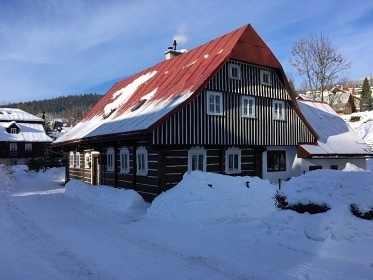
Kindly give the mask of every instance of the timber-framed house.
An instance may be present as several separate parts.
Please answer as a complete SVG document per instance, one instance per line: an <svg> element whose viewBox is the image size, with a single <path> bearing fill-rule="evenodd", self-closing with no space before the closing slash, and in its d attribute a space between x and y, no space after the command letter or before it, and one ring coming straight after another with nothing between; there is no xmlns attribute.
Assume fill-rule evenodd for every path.
<svg viewBox="0 0 373 280"><path fill-rule="evenodd" d="M151 200L160 193L173 187L180 181L185 173L195 170L242 176L257 176L274 181L302 174L300 168L295 169L293 164L297 156L297 144L315 144L317 136L313 130L304 120L300 112L281 65L267 46L250 25L246 25L240 28L186 52L180 52L174 47L166 51L166 60L123 80L116 83L86 115L78 125L58 139L52 144L53 148L64 151L67 158L67 179L79 179L94 185L99 184L137 190L146 200Z"/></svg>
<svg viewBox="0 0 373 280"><path fill-rule="evenodd" d="M0 108L0 164L11 165L25 165L32 159L42 159L45 155L45 151L50 145L53 140L46 133L44 129L44 119L33 115L19 109L13 108Z"/></svg>

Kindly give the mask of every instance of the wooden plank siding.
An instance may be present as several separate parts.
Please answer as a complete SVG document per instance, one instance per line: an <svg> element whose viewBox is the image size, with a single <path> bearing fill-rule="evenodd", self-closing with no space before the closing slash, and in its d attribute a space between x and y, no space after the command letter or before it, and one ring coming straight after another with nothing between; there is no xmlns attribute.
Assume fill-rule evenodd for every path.
<svg viewBox="0 0 373 280"><path fill-rule="evenodd" d="M25 158L27 159L44 157L45 148L49 145L51 145L49 143L39 142L16 142L0 141L0 158L15 158L13 159L21 158ZM17 144L17 150L15 151L10 151L10 144L13 143ZM26 144L31 144L33 149L29 150L25 150L27 149L25 148Z"/></svg>
<svg viewBox="0 0 373 280"><path fill-rule="evenodd" d="M290 97L273 70L264 68L272 73L272 86L261 85L259 80L259 73L262 68L257 66L241 63L241 80L234 80L229 78L228 67L228 62L212 79L207 85L203 93L199 95L189 104L153 131L152 136L153 145L223 145L246 146L277 145L296 145L300 142L313 142L314 138L293 109ZM207 115L207 90L220 91L223 95L223 116ZM256 118L241 117L241 95L255 96ZM285 100L285 121L273 120L272 103L273 99Z"/></svg>
<svg viewBox="0 0 373 280"><path fill-rule="evenodd" d="M161 193L172 188L181 181L184 175L188 170L188 151L193 146L167 147L151 147L143 142L135 144L131 143L127 145L123 144L113 147L115 151L115 167L114 171L107 171L106 159L108 147L104 148L100 154L101 173L100 177L101 179L100 184L104 185L108 185L119 188L132 189L136 191L148 201L152 200ZM242 172L232 175L246 176L257 176L261 168L261 156L257 155L258 149L252 147L241 149L241 163ZM216 146L214 147L206 147L207 162L206 167L206 172L221 173L225 173L225 152L226 148ZM68 178L71 179L81 180L87 183L91 184L91 170L85 167L85 153L82 152L80 159L80 168L68 167ZM145 176L136 174L136 148L140 146L145 146L148 152L148 174ZM119 155L121 147L127 147L129 151L129 155L130 169L129 173L121 173Z"/></svg>
<svg viewBox="0 0 373 280"><path fill-rule="evenodd" d="M80 152L80 168L69 166L69 179L74 179L84 181L83 179L84 177L84 171L83 173L84 167L84 156L83 152ZM69 165L70 165L70 162L66 163ZM76 152L77 151L74 151L74 156Z"/></svg>

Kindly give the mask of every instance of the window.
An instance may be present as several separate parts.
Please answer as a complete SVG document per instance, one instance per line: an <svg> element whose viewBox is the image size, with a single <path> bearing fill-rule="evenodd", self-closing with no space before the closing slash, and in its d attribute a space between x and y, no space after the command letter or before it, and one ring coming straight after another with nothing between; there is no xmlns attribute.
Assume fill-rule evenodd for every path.
<svg viewBox="0 0 373 280"><path fill-rule="evenodd" d="M17 151L17 143L10 143L10 151Z"/></svg>
<svg viewBox="0 0 373 280"><path fill-rule="evenodd" d="M284 108L285 106L284 101L274 100L273 103L273 119L276 120L284 120Z"/></svg>
<svg viewBox="0 0 373 280"><path fill-rule="evenodd" d="M270 71L264 70L260 70L260 80L261 84L267 85L271 85L271 80Z"/></svg>
<svg viewBox="0 0 373 280"><path fill-rule="evenodd" d="M75 157L73 152L70 152L69 157L69 167L74 167L74 165Z"/></svg>
<svg viewBox="0 0 373 280"><path fill-rule="evenodd" d="M108 148L107 153L107 171L114 171L114 149L112 148Z"/></svg>
<svg viewBox="0 0 373 280"><path fill-rule="evenodd" d="M338 165L330 165L330 169L334 170L338 170Z"/></svg>
<svg viewBox="0 0 373 280"><path fill-rule="evenodd" d="M86 153L85 156L85 167L86 169L90 169L91 167L91 157L90 153Z"/></svg>
<svg viewBox="0 0 373 280"><path fill-rule="evenodd" d="M309 166L309 171L314 171L315 170L322 169L322 166Z"/></svg>
<svg viewBox="0 0 373 280"><path fill-rule="evenodd" d="M241 78L241 69L239 65L235 64L229 64L229 69L230 77L231 79L235 79L240 80Z"/></svg>
<svg viewBox="0 0 373 280"><path fill-rule="evenodd" d="M137 175L141 175L146 176L148 173L148 155L147 151L145 147L141 146L142 147L138 147L136 151L137 161Z"/></svg>
<svg viewBox="0 0 373 280"><path fill-rule="evenodd" d="M131 110L131 112L135 111L141 107L147 100L148 99L142 99L140 100L135 104Z"/></svg>
<svg viewBox="0 0 373 280"><path fill-rule="evenodd" d="M210 115L223 115L223 108L222 93L220 92L214 92L208 91L207 94L207 113Z"/></svg>
<svg viewBox="0 0 373 280"><path fill-rule="evenodd" d="M204 148L198 147L192 147L188 152L188 172L190 172L196 170L202 171L205 172L206 170L206 151Z"/></svg>
<svg viewBox="0 0 373 280"><path fill-rule="evenodd" d="M25 143L25 151L32 151L32 143Z"/></svg>
<svg viewBox="0 0 373 280"><path fill-rule="evenodd" d="M236 173L240 173L241 171L241 150L237 148L230 148L226 150L225 163L225 173L230 174Z"/></svg>
<svg viewBox="0 0 373 280"><path fill-rule="evenodd" d="M76 168L80 168L80 153L78 152L76 152L75 157L75 166Z"/></svg>
<svg viewBox="0 0 373 280"><path fill-rule="evenodd" d="M10 133L13 134L17 134L17 128L12 127L11 129L10 127Z"/></svg>
<svg viewBox="0 0 373 280"><path fill-rule="evenodd" d="M120 149L120 172L124 173L128 173L130 172L129 163L129 152L128 148L124 147Z"/></svg>
<svg viewBox="0 0 373 280"><path fill-rule="evenodd" d="M254 118L255 116L255 97L243 96L242 97L241 103L242 111L242 116L245 117Z"/></svg>
<svg viewBox="0 0 373 280"><path fill-rule="evenodd" d="M286 171L286 156L285 151L267 151L267 171L270 172L282 171Z"/></svg>

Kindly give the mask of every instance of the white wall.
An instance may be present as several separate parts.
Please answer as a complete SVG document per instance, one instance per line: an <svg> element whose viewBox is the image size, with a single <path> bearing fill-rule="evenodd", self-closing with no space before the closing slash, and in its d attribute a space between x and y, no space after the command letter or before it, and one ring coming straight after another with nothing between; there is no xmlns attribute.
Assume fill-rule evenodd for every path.
<svg viewBox="0 0 373 280"><path fill-rule="evenodd" d="M263 154L263 179L267 179L273 183L278 183L278 179L281 179L282 181L287 180L295 176L300 176L302 173L302 164L301 159L298 159L296 155L296 146L268 146L266 151ZM286 155L286 171L267 172L267 151L275 151L277 150L285 151Z"/></svg>
<svg viewBox="0 0 373 280"><path fill-rule="evenodd" d="M292 177L299 176L309 171L309 166L322 166L322 169L330 169L331 165L337 165L338 170L343 170L348 162L362 169L366 170L366 158L340 158L310 159L306 159L298 158L296 151L296 146L268 146L266 151L263 154L263 179L268 179L270 182L278 184L278 179L281 179L283 181L290 179ZM286 155L286 171L267 172L267 151L271 151L280 150L285 151Z"/></svg>
<svg viewBox="0 0 373 280"><path fill-rule="evenodd" d="M338 166L338 170L343 170L346 166L347 163L350 163L356 166L365 170L366 170L366 159L364 158L330 158L328 159L302 159L302 172L308 172L310 166L322 166L322 169L330 169L331 164L332 165L336 165Z"/></svg>

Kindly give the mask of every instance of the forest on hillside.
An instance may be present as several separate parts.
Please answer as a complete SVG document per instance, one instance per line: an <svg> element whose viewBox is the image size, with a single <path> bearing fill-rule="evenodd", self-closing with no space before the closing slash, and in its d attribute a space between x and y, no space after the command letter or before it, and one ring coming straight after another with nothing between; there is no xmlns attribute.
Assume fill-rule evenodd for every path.
<svg viewBox="0 0 373 280"><path fill-rule="evenodd" d="M97 102L103 95L94 93L87 93L89 94L77 95L71 95L54 98L35 101L22 102L16 103L12 103L1 105L1 107L12 108L17 108L25 111L31 114L41 117L45 112L45 117L47 122L52 122L55 120L61 120L68 126L74 126L78 122L79 122L92 106L96 104Z"/></svg>

